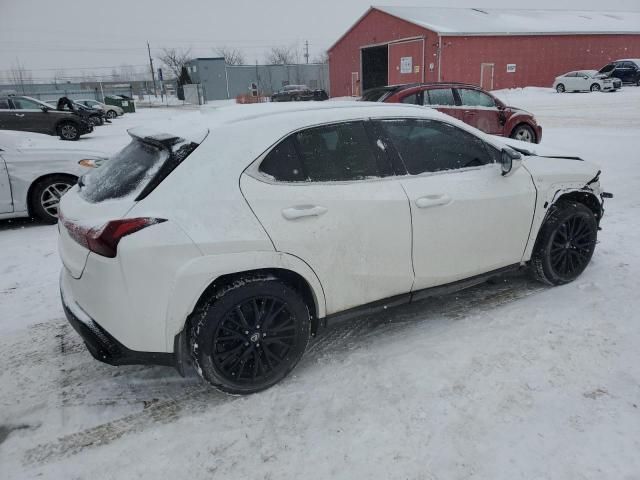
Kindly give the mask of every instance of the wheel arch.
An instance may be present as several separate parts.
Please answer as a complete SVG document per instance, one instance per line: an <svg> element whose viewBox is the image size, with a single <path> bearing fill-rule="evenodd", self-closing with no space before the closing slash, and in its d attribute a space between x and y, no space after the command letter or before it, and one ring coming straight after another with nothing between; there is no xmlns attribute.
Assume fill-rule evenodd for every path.
<svg viewBox="0 0 640 480"><path fill-rule="evenodd" d="M63 176L68 178L72 180L73 184L77 183L78 176L67 172L53 172L44 174L38 177L31 182L27 191L26 200L27 209L30 216L34 216L33 207L34 209L33 198L33 193L37 185L47 179L52 177L59 176Z"/></svg>
<svg viewBox="0 0 640 480"><path fill-rule="evenodd" d="M223 255L213 255L196 258L183 267L177 274L167 308L166 327L167 346L172 350L175 336L189 327L191 319L204 307L212 294L225 286L246 279L258 277L270 277L280 279L299 292L309 308L312 317L314 330L318 323L326 314L325 295L319 280L314 271L302 260L292 255L278 252L252 252Z"/></svg>

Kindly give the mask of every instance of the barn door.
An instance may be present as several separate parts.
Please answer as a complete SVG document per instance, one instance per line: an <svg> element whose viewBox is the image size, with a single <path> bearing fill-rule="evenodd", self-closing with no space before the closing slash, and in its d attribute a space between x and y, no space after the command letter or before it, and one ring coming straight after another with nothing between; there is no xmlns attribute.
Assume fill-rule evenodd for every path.
<svg viewBox="0 0 640 480"><path fill-rule="evenodd" d="M481 63L480 84L481 88L485 90L493 90L494 80L494 68L495 64L491 63Z"/></svg>
<svg viewBox="0 0 640 480"><path fill-rule="evenodd" d="M394 42L388 45L388 83L391 85L398 84L424 82L424 39L417 39Z"/></svg>

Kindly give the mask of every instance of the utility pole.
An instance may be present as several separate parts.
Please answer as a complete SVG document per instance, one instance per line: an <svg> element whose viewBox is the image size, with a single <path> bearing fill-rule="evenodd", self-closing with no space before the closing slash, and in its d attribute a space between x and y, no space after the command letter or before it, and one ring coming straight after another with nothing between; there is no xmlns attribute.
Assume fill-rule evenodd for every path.
<svg viewBox="0 0 640 480"><path fill-rule="evenodd" d="M304 56L307 64L309 63L309 44L308 40L306 41L305 42L305 52Z"/></svg>
<svg viewBox="0 0 640 480"><path fill-rule="evenodd" d="M147 43L148 51L150 66L150 68L152 76L154 91L154 97L158 98L157 97L157 93L155 77L155 73L153 65L153 63L150 51L150 46L148 41Z"/></svg>

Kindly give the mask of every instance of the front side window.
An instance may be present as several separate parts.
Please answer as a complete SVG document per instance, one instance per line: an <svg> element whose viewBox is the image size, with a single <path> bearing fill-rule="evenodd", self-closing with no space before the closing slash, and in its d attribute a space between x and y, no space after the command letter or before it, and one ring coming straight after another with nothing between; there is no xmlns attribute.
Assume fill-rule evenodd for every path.
<svg viewBox="0 0 640 480"><path fill-rule="evenodd" d="M339 181L350 181L383 176L391 174L390 169L372 147L363 121L358 121L311 128L296 133L284 140L268 154L260 165L259 170L279 181L294 182L299 181L316 182Z"/></svg>
<svg viewBox="0 0 640 480"><path fill-rule="evenodd" d="M455 106L455 101L452 89L448 88L443 88L439 89L426 90L424 94L424 105L443 106Z"/></svg>
<svg viewBox="0 0 640 480"><path fill-rule="evenodd" d="M432 120L406 119L398 120L384 120L379 123L401 158L408 172L413 175L429 172L434 172L479 166L493 162L484 143L473 135L452 125Z"/></svg>
<svg viewBox="0 0 640 480"><path fill-rule="evenodd" d="M15 97L12 99L16 109L24 110L25 109L41 109L42 105L34 101L24 98Z"/></svg>
<svg viewBox="0 0 640 480"><path fill-rule="evenodd" d="M0 99L0 109L7 109L11 108L9 106L8 100L4 99Z"/></svg>
<svg viewBox="0 0 640 480"><path fill-rule="evenodd" d="M490 107L495 107L495 103L494 99L485 93L477 90L471 89L458 89L461 100L462 105L467 106Z"/></svg>

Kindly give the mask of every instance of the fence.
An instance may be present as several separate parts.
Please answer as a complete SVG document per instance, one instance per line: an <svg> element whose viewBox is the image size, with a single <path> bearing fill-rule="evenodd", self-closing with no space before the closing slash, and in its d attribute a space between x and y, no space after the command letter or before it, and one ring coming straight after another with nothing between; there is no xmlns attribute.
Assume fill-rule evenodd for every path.
<svg viewBox="0 0 640 480"><path fill-rule="evenodd" d="M104 96L115 95L125 95L133 98L134 89L130 85L124 86L104 86L100 89L98 86L92 87L82 87L78 84L61 84L57 85L49 84L26 84L24 85L0 85L0 94L4 94L25 95L43 101L56 101L61 97L65 96L71 99L94 99L100 101L104 101Z"/></svg>

